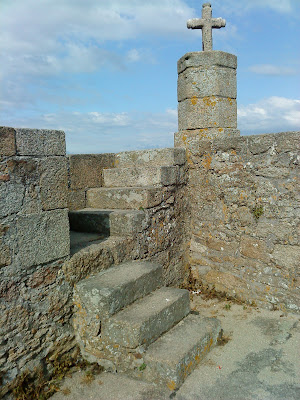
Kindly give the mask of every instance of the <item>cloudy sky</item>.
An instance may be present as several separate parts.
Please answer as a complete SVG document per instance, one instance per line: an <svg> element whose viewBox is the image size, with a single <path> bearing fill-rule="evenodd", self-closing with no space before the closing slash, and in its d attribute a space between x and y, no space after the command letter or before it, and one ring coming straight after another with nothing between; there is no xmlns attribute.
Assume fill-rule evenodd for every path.
<svg viewBox="0 0 300 400"><path fill-rule="evenodd" d="M177 60L187 52L201 50L201 32L186 29L187 18L201 17L202 1L196 0L0 0L0 125L19 127L61 129L66 132L68 153L100 153L136 149L173 146L173 135L177 128ZM214 31L214 49L230 52L238 56L238 126L243 135L300 129L300 62L299 58L300 16L300 0L211 0L214 17L226 18L227 27Z"/></svg>

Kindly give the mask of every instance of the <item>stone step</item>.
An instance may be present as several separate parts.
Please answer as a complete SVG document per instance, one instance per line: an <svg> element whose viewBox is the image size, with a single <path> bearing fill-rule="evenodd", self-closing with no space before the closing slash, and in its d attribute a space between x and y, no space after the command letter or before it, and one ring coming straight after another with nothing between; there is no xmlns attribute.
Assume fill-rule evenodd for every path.
<svg viewBox="0 0 300 400"><path fill-rule="evenodd" d="M143 297L162 286L162 268L159 264L147 261L130 261L108 269L97 274L89 277L79 282L74 289L74 297L78 310L86 309L90 315L101 320L116 313L125 307L129 305L138 299Z"/></svg>
<svg viewBox="0 0 300 400"><path fill-rule="evenodd" d="M103 174L104 184L105 187L125 187L148 186L167 186L176 184L178 182L179 168L178 166L140 166L138 167L116 168L103 170Z"/></svg>
<svg viewBox="0 0 300 400"><path fill-rule="evenodd" d="M140 232L143 227L143 223L145 216L144 211L134 210L108 210L89 208L75 211L69 211L70 229L77 232L100 233L107 235L115 236L130 235L136 232Z"/></svg>
<svg viewBox="0 0 300 400"><path fill-rule="evenodd" d="M122 187L116 188L92 188L87 191L87 206L91 208L106 209L141 209L154 207L162 202L163 198L163 193L161 188L151 187L136 187L126 188Z"/></svg>
<svg viewBox="0 0 300 400"><path fill-rule="evenodd" d="M146 367L143 373L144 378L157 383L166 385L171 391L179 388L187 376L194 370L197 365L216 342L221 329L219 321L214 318L204 318L199 315L190 314L169 331L149 346L144 359Z"/></svg>
<svg viewBox="0 0 300 400"><path fill-rule="evenodd" d="M164 148L160 149L152 149L136 151L128 151L115 154L115 166L118 168L124 168L138 166L162 166L183 165L186 160L186 154L185 149L181 148Z"/></svg>
<svg viewBox="0 0 300 400"><path fill-rule="evenodd" d="M103 325L102 336L107 342L116 344L133 349L141 345L147 345L151 343L185 317L190 311L190 307L189 292L186 290L167 287L163 287L153 292L144 298L139 300L113 316Z"/></svg>

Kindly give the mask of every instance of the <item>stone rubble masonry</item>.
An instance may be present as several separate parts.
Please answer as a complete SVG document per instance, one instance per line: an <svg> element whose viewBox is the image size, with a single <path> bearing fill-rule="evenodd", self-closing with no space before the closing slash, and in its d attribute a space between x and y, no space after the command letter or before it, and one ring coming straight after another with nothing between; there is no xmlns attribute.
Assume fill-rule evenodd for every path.
<svg viewBox="0 0 300 400"><path fill-rule="evenodd" d="M175 136L175 145L179 147L183 145L184 138L190 136L194 139L202 140L204 136L209 139L229 134L235 136L239 135L237 128L237 108L236 99L237 95L236 78L237 59L234 55L220 51L189 52L178 61L178 125L179 131Z"/></svg>
<svg viewBox="0 0 300 400"><path fill-rule="evenodd" d="M72 315L72 287L66 280L62 272L62 265L69 257L70 251L69 226L67 205L68 193L68 182L67 161L65 153L65 136L63 131L28 129L17 129L6 127L0 127L0 371L4 374L0 397L7 388L7 384L27 369L33 370L48 356L56 352L66 352L75 347L74 337L69 322Z"/></svg>
<svg viewBox="0 0 300 400"><path fill-rule="evenodd" d="M299 263L300 257L299 234L299 190L300 132L283 132L276 134L269 134L240 137L219 137L212 141L204 139L200 142L186 139L185 146L187 153L189 169L188 200L191 206L191 213L189 217L189 263L193 276L198 282L249 302L253 302L264 308L279 308L285 311L300 312L300 278Z"/></svg>

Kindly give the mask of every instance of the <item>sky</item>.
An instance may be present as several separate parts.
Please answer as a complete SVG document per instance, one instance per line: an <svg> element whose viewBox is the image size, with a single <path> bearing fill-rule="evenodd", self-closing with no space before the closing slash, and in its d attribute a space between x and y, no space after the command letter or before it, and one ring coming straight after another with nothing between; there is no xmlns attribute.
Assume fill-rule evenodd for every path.
<svg viewBox="0 0 300 400"><path fill-rule="evenodd" d="M201 30L188 30L185 22L190 18L201 17L202 4L206 1L185 0L0 0L0 125L5 126L64 130L66 134L67 153L101 153L164 147L173 147L173 136L177 129L177 60L186 53L202 49ZM300 0L211 0L214 18L219 17L226 19L226 28L213 30L213 48L238 55L237 81L238 127L243 135L300 130Z"/></svg>

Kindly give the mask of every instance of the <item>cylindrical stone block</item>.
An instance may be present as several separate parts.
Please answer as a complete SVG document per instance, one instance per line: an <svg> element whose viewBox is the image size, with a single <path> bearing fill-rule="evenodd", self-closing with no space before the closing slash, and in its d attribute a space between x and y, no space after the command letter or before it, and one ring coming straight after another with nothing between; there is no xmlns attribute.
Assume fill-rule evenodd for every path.
<svg viewBox="0 0 300 400"><path fill-rule="evenodd" d="M179 133L178 137L187 137L190 131L194 139L195 137L195 132L199 132L199 138L204 139L201 130L205 129L205 136L209 139L220 136L220 134L226 135L234 132L234 136L238 134L237 128L237 110L236 99L237 95L236 76L237 59L234 55L220 51L189 52L178 61L178 121Z"/></svg>

